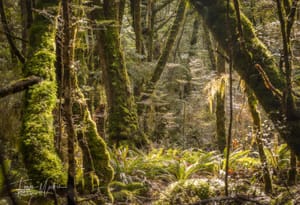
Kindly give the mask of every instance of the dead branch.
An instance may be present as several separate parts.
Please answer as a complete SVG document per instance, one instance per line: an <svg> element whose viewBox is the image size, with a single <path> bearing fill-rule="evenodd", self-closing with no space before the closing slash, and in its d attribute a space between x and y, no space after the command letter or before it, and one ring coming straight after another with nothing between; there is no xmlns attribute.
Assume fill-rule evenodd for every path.
<svg viewBox="0 0 300 205"><path fill-rule="evenodd" d="M38 83L41 82L42 79L40 77L34 76L29 76L29 77L19 80L16 82L5 87L1 88L0 89L0 98L5 97L5 96L19 92L20 92L27 89L28 87Z"/></svg>
<svg viewBox="0 0 300 205"><path fill-rule="evenodd" d="M221 202L227 202L231 204L233 202L237 202L235 203L241 204L245 202L250 202L257 205L268 205L265 203L259 202L258 200L251 198L250 197L250 196L237 195L235 196L223 196L211 198L202 200L189 205L202 205L214 202L220 203Z"/></svg>

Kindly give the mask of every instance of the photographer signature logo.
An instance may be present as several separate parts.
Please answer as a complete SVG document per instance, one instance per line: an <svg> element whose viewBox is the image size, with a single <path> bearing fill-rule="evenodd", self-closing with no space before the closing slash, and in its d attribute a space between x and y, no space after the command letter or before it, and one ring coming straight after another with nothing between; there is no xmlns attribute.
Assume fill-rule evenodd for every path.
<svg viewBox="0 0 300 205"><path fill-rule="evenodd" d="M18 196L23 196L23 197L27 196L38 195L43 195L45 196L50 193L56 193L57 190L65 189L68 187L59 184L53 183L51 179L44 180L46 181L42 183L41 182L39 186L33 186L32 184L32 180L30 179L25 179L21 178L19 181L11 183L11 185L17 186L16 191Z"/></svg>

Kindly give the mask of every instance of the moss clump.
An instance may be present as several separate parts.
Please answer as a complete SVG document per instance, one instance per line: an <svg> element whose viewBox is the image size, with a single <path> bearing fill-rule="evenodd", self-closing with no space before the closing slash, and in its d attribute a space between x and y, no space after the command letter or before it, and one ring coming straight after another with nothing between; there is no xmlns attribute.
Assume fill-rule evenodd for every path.
<svg viewBox="0 0 300 205"><path fill-rule="evenodd" d="M87 141L88 145L93 161L95 172L99 179L100 183L100 189L103 193L108 195L112 199L111 194L109 189L109 185L113 178L114 174L114 173L113 169L110 164L110 158L106 143L105 142L99 135L96 126L95 122L91 119L91 115L87 109L84 111L83 128L83 133Z"/></svg>
<svg viewBox="0 0 300 205"><path fill-rule="evenodd" d="M157 205L169 205L186 204L190 204L196 202L200 200L206 199L214 195L213 192L212 188L206 180L198 179L191 179L187 180L176 182L168 186L166 190L160 195L160 199L154 204Z"/></svg>

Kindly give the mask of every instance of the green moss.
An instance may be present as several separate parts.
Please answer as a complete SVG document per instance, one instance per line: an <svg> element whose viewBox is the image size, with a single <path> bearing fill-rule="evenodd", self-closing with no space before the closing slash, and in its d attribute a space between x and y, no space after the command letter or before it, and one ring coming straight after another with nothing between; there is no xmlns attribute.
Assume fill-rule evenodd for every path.
<svg viewBox="0 0 300 205"><path fill-rule="evenodd" d="M54 65L55 59L54 34L55 30L54 27L50 21L42 16L37 15L33 23L30 33L30 55L26 63L24 71L25 76L36 75L43 78L45 80L29 88L26 94L23 118L23 126L21 136L21 144L23 156L29 177L34 185L37 185L53 182L57 184L66 185L66 174L63 168L62 163L55 150L54 143L54 134L53 117L52 113L57 101L56 95L57 91L55 77L55 69ZM51 1L52 6L56 6L57 1Z"/></svg>
<svg viewBox="0 0 300 205"><path fill-rule="evenodd" d="M106 143L105 142L99 135L95 123L91 118L89 111L86 109L84 113L83 126L82 130L84 134L88 144L93 161L95 172L97 176L99 179L100 184L99 185L100 189L103 193L108 195L111 199L113 197L112 196L109 189L109 185L113 178L114 174L113 168L111 167L110 162L110 158Z"/></svg>
<svg viewBox="0 0 300 205"><path fill-rule="evenodd" d="M24 110L22 140L22 149L25 163L27 167L30 179L36 184L44 183L48 179L53 179L56 183L65 184L66 182L66 177L64 173L61 161L55 151L54 144L54 132L52 110L54 109L56 100L56 85L50 81L43 81L41 84L31 87L26 95L27 102Z"/></svg>

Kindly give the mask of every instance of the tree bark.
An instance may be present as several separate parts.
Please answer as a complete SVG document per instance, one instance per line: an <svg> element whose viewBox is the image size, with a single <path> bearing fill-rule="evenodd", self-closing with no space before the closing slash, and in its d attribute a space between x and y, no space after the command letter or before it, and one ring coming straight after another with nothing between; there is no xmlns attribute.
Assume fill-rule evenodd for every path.
<svg viewBox="0 0 300 205"><path fill-rule="evenodd" d="M243 28L244 46L241 46L238 40L239 35L235 32L237 27L237 21L234 14L234 10L232 4L229 8L229 21L227 23L226 16L227 10L225 1L219 0L213 0L209 1L201 0L189 0L196 8L200 15L202 15L205 22L209 27L216 39L226 52L229 52L227 45L229 40L235 44L232 46L234 67L235 69L246 83L254 92L260 103L282 136L293 151L300 157L300 135L299 131L300 127L300 123L299 110L296 110L286 122L282 110L282 99L278 96L273 94L273 90L268 87L263 77L255 67L258 63L264 70L266 74L274 86L282 92L286 87L285 76L280 71L270 53L260 40L256 36L251 22L241 13L241 24ZM227 30L230 32L223 32Z"/></svg>
<svg viewBox="0 0 300 205"><path fill-rule="evenodd" d="M76 200L77 196L76 189L76 184L75 180L76 176L76 161L75 156L76 134L73 119L73 114L72 105L73 107L74 85L75 80L74 77L74 71L72 67L72 59L71 55L73 48L71 44L72 42L71 36L70 7L70 0L62 0L63 18L63 34L64 32L63 41L63 69L64 77L63 75L64 85L63 89L64 97L64 102L63 107L66 124L67 137L68 163L68 170L67 193L67 201L68 205L77 205Z"/></svg>
<svg viewBox="0 0 300 205"><path fill-rule="evenodd" d="M23 91L27 89L31 86L36 84L42 81L42 79L36 76L30 76L24 79L19 80L16 82L6 87L2 88L0 88L0 98L4 97L8 95Z"/></svg>
<svg viewBox="0 0 300 205"><path fill-rule="evenodd" d="M246 92L248 99L248 105L250 112L252 116L253 122L254 127L253 130L256 140L259 155L262 166L263 177L264 181L264 186L265 184L264 190L266 194L272 194L273 190L272 181L271 175L268 167L268 163L266 155L264 151L263 141L262 139L261 120L260 113L258 110L257 105L258 103L256 98L251 90L246 88Z"/></svg>
<svg viewBox="0 0 300 205"><path fill-rule="evenodd" d="M23 127L21 135L21 140L22 152L26 167L28 171L29 178L31 179L33 184L38 186L42 183L43 185L46 181L55 183L57 184L66 185L66 175L61 161L55 150L54 141L54 134L53 117L52 113L56 105L57 98L56 95L57 90L56 88L55 69L54 65L55 61L55 49L54 45L55 33L55 27L51 21L40 14L36 13L33 23L30 30L29 55L24 68L24 76L36 75L44 80L38 84L32 86L27 90L25 98L25 103L23 111ZM52 11L54 16L57 14L57 9L58 1L52 0L46 0L42 1L38 1L36 9L48 9Z"/></svg>
<svg viewBox="0 0 300 205"><path fill-rule="evenodd" d="M110 141L118 146L122 144L126 144L134 146L140 146L148 143L144 134L140 133L139 128L136 105L134 99L130 86L130 83L125 64L123 54L121 50L119 31L118 32L119 22L117 16L116 1L108 0L104 0L103 4L103 10L97 18L97 20L108 20L114 23L101 30L97 33L97 37L99 49L99 54L103 72L103 77L107 99L108 109L108 120L107 132ZM94 5L102 6L98 1L94 1Z"/></svg>
<svg viewBox="0 0 300 205"><path fill-rule="evenodd" d="M223 153L226 145L226 128L225 124L226 120L225 109L225 98L226 84L225 79L221 76L225 74L225 61L224 57L219 54L217 56L217 60L216 64L217 74L220 79L220 85L216 94L216 127L217 141L218 147L221 153Z"/></svg>
<svg viewBox="0 0 300 205"><path fill-rule="evenodd" d="M136 53L141 54L142 54L142 33L141 16L141 0L130 0L131 6L131 12L133 20L133 26L135 34L135 37Z"/></svg>
<svg viewBox="0 0 300 205"><path fill-rule="evenodd" d="M186 13L187 7L187 3L185 0L181 0L178 7L177 11L177 15L175 19L169 34L165 47L161 56L160 56L151 79L146 85L147 93L152 94L154 90L156 84L160 78L161 75L166 65L170 54L174 45L177 35L184 20ZM142 96L142 100L144 100L150 96L148 95L146 96Z"/></svg>

